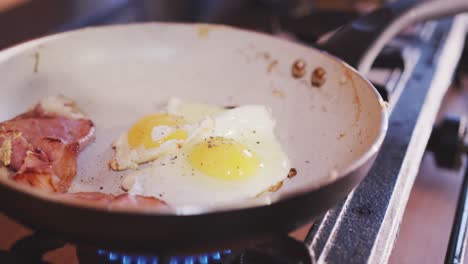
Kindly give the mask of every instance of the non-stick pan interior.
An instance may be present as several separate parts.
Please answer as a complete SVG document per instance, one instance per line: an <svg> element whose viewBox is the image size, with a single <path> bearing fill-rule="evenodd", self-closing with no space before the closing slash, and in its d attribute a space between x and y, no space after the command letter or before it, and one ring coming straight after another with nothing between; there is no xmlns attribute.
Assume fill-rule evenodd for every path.
<svg viewBox="0 0 468 264"><path fill-rule="evenodd" d="M0 98L0 120L6 120L24 111L43 97L50 95L62 94L75 100L83 111L91 117L97 127L96 140L80 155L78 173L70 192L85 191L99 191L109 193L121 193L121 180L128 172L114 172L109 170L107 161L112 157L111 143L136 120L161 108L171 96L193 101L221 105L261 104L270 106L277 123L275 132L298 173L296 177L286 180L283 187L275 194L274 199L313 189L328 183L362 163L376 148L383 136L385 126L384 107L381 100L367 81L346 65L328 55L311 48L268 36L221 26L168 24L144 24L90 29L54 36L36 41L0 53L0 74L2 94ZM299 77L293 77L292 66L301 59L306 65L304 74ZM325 82L321 85L312 85L313 73L322 68L325 73Z"/></svg>

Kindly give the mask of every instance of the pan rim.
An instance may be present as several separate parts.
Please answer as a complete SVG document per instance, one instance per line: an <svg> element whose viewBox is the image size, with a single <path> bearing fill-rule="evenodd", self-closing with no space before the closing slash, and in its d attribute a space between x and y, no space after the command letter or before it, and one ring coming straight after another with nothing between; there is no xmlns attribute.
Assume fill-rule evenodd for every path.
<svg viewBox="0 0 468 264"><path fill-rule="evenodd" d="M275 41L279 41L286 42L290 45L294 45L309 49L322 54L329 59L341 65L347 70L351 72L353 77L359 78L362 81L371 89L380 106L380 117L379 134L374 140L369 148L349 165L335 175L321 179L317 184L310 184L301 188L295 188L294 192L289 193L274 201L270 204L262 205L256 205L240 208L220 207L216 207L216 209L196 211L195 213L189 213L179 214L173 211L168 212L157 209L149 211L143 210L130 210L127 208L118 208L110 210L102 206L87 202L70 199L64 199L60 197L60 194L50 193L17 184L11 180L0 178L0 184L4 185L16 191L28 196L48 202L74 207L77 209L88 209L103 213L122 214L135 214L148 215L162 217L190 217L228 212L238 212L256 208L267 207L271 205L281 203L287 200L296 198L324 187L333 183L343 178L363 166L377 154L381 147L385 138L388 127L388 110L384 101L378 92L368 79L366 78L353 67L348 64L341 59L329 53L314 47L308 46L304 44L281 39L261 32L233 27L228 25L201 23L157 22L144 22L118 25L95 26L57 33L29 40L0 51L0 63L6 62L14 56L38 47L42 44L51 42L84 32L124 28L160 26L203 27L208 27L211 29L220 29L241 32L247 34L262 35Z"/></svg>

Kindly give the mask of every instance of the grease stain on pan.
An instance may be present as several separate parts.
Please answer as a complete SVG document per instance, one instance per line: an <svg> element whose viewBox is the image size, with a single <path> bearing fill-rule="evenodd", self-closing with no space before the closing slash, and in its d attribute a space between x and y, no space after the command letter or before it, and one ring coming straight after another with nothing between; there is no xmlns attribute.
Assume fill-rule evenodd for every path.
<svg viewBox="0 0 468 264"><path fill-rule="evenodd" d="M279 60L274 58L269 51L257 51L254 45L250 44L246 47L242 48L238 48L234 51L237 53L242 57L244 58L247 63L257 62L263 65L264 62L266 62L266 73L268 74L277 73L280 77L282 74L278 68L279 64Z"/></svg>
<svg viewBox="0 0 468 264"><path fill-rule="evenodd" d="M272 94L274 97L282 99L285 98L285 95L283 91L279 89L275 88L273 88L272 93Z"/></svg>
<svg viewBox="0 0 468 264"><path fill-rule="evenodd" d="M258 52L255 54L255 58L265 60L267 63L266 72L269 74L271 74L276 67L278 66L279 62L277 59L274 59L270 52L264 51L260 51L262 52Z"/></svg>
<svg viewBox="0 0 468 264"><path fill-rule="evenodd" d="M204 25L201 25L197 26L197 35L201 38L207 38L209 35L209 33L213 27L214 26Z"/></svg>
<svg viewBox="0 0 468 264"><path fill-rule="evenodd" d="M273 60L268 64L267 69L267 73L270 74L271 74L273 70L278 64L279 63L278 60L274 59L276 60Z"/></svg>
<svg viewBox="0 0 468 264"><path fill-rule="evenodd" d="M340 133L337 137L338 140L340 140L346 136L346 133L342 132L343 133Z"/></svg>

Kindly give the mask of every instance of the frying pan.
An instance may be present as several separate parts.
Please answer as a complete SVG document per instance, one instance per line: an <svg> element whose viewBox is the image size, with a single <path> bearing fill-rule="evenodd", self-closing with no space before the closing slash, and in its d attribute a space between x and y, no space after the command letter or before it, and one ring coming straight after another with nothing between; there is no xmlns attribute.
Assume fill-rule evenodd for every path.
<svg viewBox="0 0 468 264"><path fill-rule="evenodd" d="M84 204L62 199L58 196L27 188L5 179L0 180L0 207L3 212L29 226L70 240L110 248L124 248L128 250L152 250L193 249L268 236L275 233L286 233L312 220L341 200L363 179L374 161L385 135L387 124L387 114L385 104L371 84L364 76L378 52L387 41L407 25L421 20L468 10L468 1L436 1L420 4L416 2L392 3L340 29L317 49L262 34L216 25L156 23L90 28L51 36L31 41L0 52L0 76L4 96L0 97L0 119L6 120L20 113L47 95L63 94L75 100L97 125L96 141L79 155L78 174L69 192L88 191L120 193L120 179L126 172L110 172L106 163L112 157L111 142L139 117L155 111L171 97L219 105L263 104L270 107L277 122L275 133L298 172L296 177L286 180L283 187L271 196L271 204L243 204L237 207L215 208L192 207L176 212L109 211L91 204ZM292 67L298 59L306 63L304 74L292 75ZM310 80L319 66L326 73L324 81Z"/></svg>

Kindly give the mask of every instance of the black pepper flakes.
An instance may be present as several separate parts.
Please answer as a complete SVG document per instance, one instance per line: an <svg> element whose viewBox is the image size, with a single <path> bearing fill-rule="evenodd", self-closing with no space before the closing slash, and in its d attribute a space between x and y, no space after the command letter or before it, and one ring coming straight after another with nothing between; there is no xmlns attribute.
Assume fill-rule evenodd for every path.
<svg viewBox="0 0 468 264"><path fill-rule="evenodd" d="M297 59L293 64L291 72L293 77L296 78L300 78L304 76L305 75L306 67L306 63L301 59Z"/></svg>
<svg viewBox="0 0 468 264"><path fill-rule="evenodd" d="M103 186L102 186L98 188L101 190L103 190Z"/></svg>
<svg viewBox="0 0 468 264"><path fill-rule="evenodd" d="M320 87L325 83L326 79L326 72L322 67L318 67L312 72L311 81L312 86L316 87Z"/></svg>
<svg viewBox="0 0 468 264"><path fill-rule="evenodd" d="M290 178L292 178L297 175L297 170L295 168L291 168L289 172L287 177Z"/></svg>

